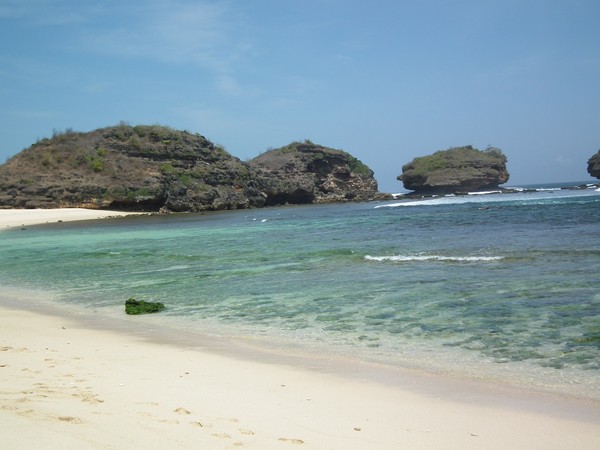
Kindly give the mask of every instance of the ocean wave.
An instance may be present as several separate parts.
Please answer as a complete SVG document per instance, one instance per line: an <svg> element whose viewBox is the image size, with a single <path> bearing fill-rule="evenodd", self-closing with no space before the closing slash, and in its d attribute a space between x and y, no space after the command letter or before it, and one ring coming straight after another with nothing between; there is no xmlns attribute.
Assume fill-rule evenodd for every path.
<svg viewBox="0 0 600 450"><path fill-rule="evenodd" d="M590 189L580 190L569 190L551 188L517 193L502 193L498 192L470 193L467 195L458 195L450 194L443 196L435 196L418 200L406 199L402 199L397 202L373 206L375 209L386 208L449 205L464 204L468 203L475 204L497 203L522 205L541 204L552 204L572 202L582 198L592 200L597 198L599 190Z"/></svg>
<svg viewBox="0 0 600 450"><path fill-rule="evenodd" d="M171 265L173 266L164 267L132 272L132 274L144 274L160 272L165 272L174 271L185 270L191 268L191 266L189 265Z"/></svg>
<svg viewBox="0 0 600 450"><path fill-rule="evenodd" d="M473 262L496 261L504 259L504 256L456 256L434 255L403 255L381 256L376 256L366 255L363 259L370 261L375 261L380 262L385 261L402 262L425 261L460 262Z"/></svg>

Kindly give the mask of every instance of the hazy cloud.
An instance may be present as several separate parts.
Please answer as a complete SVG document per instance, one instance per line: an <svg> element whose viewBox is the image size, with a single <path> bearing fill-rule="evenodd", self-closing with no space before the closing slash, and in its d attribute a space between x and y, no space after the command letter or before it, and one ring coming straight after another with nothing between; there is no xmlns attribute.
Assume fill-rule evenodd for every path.
<svg viewBox="0 0 600 450"><path fill-rule="evenodd" d="M29 21L33 24L43 26L58 26L85 22L85 15L80 11L76 11L68 4L60 0L3 0L0 4L0 19L21 20ZM83 9L90 8L84 4Z"/></svg>
<svg viewBox="0 0 600 450"><path fill-rule="evenodd" d="M562 166L569 166L574 164L576 162L571 157L563 155L558 155L554 157L554 162Z"/></svg>
<svg viewBox="0 0 600 450"><path fill-rule="evenodd" d="M49 2L42 0L4 0L0 5L0 18L5 19L17 19L32 15L38 10L40 5L46 4Z"/></svg>
<svg viewBox="0 0 600 450"><path fill-rule="evenodd" d="M154 60L161 62L186 64L191 63L215 70L224 70L230 67L245 47L242 43L237 43L228 31L232 25L232 14L226 3L215 3L182 1L176 2L152 1L132 9L126 3L110 11L103 11L107 17L103 23L104 29L100 31L95 29L85 30L82 45L93 51L113 55ZM110 21L110 16L114 16L114 20Z"/></svg>

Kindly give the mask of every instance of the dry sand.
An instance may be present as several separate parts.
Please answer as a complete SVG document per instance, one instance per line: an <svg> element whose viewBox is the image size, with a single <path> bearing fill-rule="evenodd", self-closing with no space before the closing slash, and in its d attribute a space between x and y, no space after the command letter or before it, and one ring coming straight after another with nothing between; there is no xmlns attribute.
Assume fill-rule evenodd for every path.
<svg viewBox="0 0 600 450"><path fill-rule="evenodd" d="M39 224L63 222L98 219L131 215L133 213L118 211L98 210L79 208L59 208L57 209L0 209L0 231L12 227L25 227Z"/></svg>
<svg viewBox="0 0 600 450"><path fill-rule="evenodd" d="M230 352L227 345L199 345L161 328L161 316L94 318L72 309L50 310L32 297L20 297L6 290L0 293L0 449L225 449L229 448L280 449L591 449L600 449L600 404L478 383L456 380L407 371L388 371L379 378L379 368L348 363L335 370L338 362L273 356L239 346ZM61 211L50 220L67 217Z"/></svg>
<svg viewBox="0 0 600 450"><path fill-rule="evenodd" d="M474 386L475 396L468 394L468 384L447 383L441 380L427 392L340 374L297 367L256 358L237 358L205 349L155 342L136 335L86 326L73 317L43 314L2 306L0 310L0 444L3 449L207 449L243 448L268 449L302 448L307 449L600 449L600 408L596 405L534 395L521 402L518 393ZM457 387L465 390L465 400L461 402Z"/></svg>

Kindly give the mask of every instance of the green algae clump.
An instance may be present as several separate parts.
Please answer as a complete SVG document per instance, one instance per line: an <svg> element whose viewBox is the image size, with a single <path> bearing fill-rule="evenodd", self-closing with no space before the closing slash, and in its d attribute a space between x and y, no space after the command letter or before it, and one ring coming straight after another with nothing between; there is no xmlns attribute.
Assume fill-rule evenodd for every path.
<svg viewBox="0 0 600 450"><path fill-rule="evenodd" d="M142 300L138 301L133 298L129 298L125 303L125 310L126 314L133 315L146 314L159 312L165 309L164 304L159 302L147 302Z"/></svg>

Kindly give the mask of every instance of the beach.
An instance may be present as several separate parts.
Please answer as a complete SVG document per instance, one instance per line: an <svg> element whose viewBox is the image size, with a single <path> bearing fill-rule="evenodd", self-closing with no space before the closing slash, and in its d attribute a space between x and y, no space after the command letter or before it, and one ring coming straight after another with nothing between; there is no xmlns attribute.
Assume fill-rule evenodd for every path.
<svg viewBox="0 0 600 450"><path fill-rule="evenodd" d="M121 217L131 215L135 213L119 211L99 210L80 208L57 208L55 209L0 209L0 231L8 228L21 227L50 223L66 222Z"/></svg>
<svg viewBox="0 0 600 450"><path fill-rule="evenodd" d="M206 350L151 341L138 336L83 326L72 318L1 307L0 376L1 381L0 428L4 449L41 448L82 449L185 448L220 448L395 449L399 448L488 449L525 448L531 449L598 448L600 441L598 406L566 400L495 389L458 384L465 391L458 396L457 384L441 379L415 380L416 391L386 383L256 359L236 358Z"/></svg>
<svg viewBox="0 0 600 450"><path fill-rule="evenodd" d="M293 356L289 353L263 350L244 343L204 338L201 333L181 334L162 325L160 315L116 319L76 307L62 308L18 292L4 291L0 297L0 430L3 448L117 449L238 448L273 449L297 448L314 449L513 449L600 449L600 406L596 400L579 399L504 385L460 379L412 370L392 369L317 355ZM93 217L106 213L57 211L0 211L0 228Z"/></svg>

